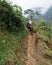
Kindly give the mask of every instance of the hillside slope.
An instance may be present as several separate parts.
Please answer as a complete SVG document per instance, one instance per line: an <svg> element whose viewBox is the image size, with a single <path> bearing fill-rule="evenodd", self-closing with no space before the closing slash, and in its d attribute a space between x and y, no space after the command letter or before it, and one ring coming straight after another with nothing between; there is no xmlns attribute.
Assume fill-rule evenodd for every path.
<svg viewBox="0 0 52 65"><path fill-rule="evenodd" d="M15 64L13 65L20 64L22 63L18 61L20 60L17 60L16 51L17 50L21 47L21 38L22 36L22 39L25 34L24 33L14 34L7 31L1 31L0 29L0 65L6 65L13 64L11 65ZM23 36L23 34L24 34L24 35Z"/></svg>
<svg viewBox="0 0 52 65"><path fill-rule="evenodd" d="M52 65L52 45L49 45L51 44L46 41L49 41L49 38L46 36L39 33L37 33L35 34L34 32L32 36L29 31L28 34L28 35L22 37L21 41L19 36L21 35L19 34L20 35L15 35L6 31L0 31L0 58L1 60L0 65L30 65L31 64L32 65ZM31 63L29 64L27 63Z"/></svg>
<svg viewBox="0 0 52 65"><path fill-rule="evenodd" d="M52 24L52 5L46 12L44 15L44 19L50 24Z"/></svg>

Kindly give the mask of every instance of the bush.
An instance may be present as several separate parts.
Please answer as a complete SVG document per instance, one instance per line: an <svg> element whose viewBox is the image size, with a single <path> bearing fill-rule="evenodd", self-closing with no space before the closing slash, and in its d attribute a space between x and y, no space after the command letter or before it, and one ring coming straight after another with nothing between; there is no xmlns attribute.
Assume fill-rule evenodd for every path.
<svg viewBox="0 0 52 65"><path fill-rule="evenodd" d="M25 19L22 14L22 10L20 6L16 6L16 5L13 6L5 0L0 0L0 27L7 29L9 31L14 30L12 31L16 30L20 30L24 29L24 25L23 22L25 22Z"/></svg>

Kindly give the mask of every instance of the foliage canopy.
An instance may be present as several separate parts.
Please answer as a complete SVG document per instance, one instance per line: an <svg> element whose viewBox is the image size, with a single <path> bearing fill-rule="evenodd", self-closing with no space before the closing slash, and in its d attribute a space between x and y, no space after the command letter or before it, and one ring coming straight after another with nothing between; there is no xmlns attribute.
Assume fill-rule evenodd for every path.
<svg viewBox="0 0 52 65"><path fill-rule="evenodd" d="M10 31L13 30L20 30L24 29L24 24L22 23L26 20L25 19L22 14L22 10L20 6L15 5L13 6L5 0L0 0L0 27L2 27Z"/></svg>

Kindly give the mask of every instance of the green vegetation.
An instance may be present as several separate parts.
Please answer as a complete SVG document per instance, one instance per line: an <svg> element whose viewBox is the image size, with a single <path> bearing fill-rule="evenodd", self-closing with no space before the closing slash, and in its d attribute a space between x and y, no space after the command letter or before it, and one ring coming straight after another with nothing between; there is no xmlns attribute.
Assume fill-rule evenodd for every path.
<svg viewBox="0 0 52 65"><path fill-rule="evenodd" d="M15 65L22 65L19 63L18 62L15 52L20 46L22 38L27 34L27 32L24 26L25 19L22 14L22 10L20 6L14 5L12 5L5 0L0 0L0 65L3 65L8 61L16 62Z"/></svg>
<svg viewBox="0 0 52 65"><path fill-rule="evenodd" d="M8 30L9 31L16 31L17 30L18 31L24 29L24 25L23 24L25 21L25 19L22 14L22 10L21 7L16 5L12 6L11 4L4 0L0 0L0 27L2 27Z"/></svg>
<svg viewBox="0 0 52 65"><path fill-rule="evenodd" d="M22 13L22 10L20 6L15 5L11 5L11 3L9 3L5 0L0 0L0 65L6 65L4 64L8 61L11 61L15 63L15 65L22 65L19 61L19 59L18 61L15 53L15 51L21 46L21 42L24 37L28 37L26 36L27 34L27 32L25 28L26 24L26 20ZM42 42L43 43L45 44L42 45L43 51L43 53L48 56L52 58L52 26L47 23L44 21L41 20L37 23L33 25L36 25L32 27L38 32L36 33L40 33L38 35ZM32 15L33 17L34 13L32 10L28 10L24 12L26 13L24 14L29 14L30 17ZM37 16L42 14L39 14L38 10L37 12L35 12ZM34 24L34 19L36 23L36 21L32 16L32 20ZM31 11L30 12L30 13L27 12ZM27 20L29 18L28 16Z"/></svg>
<svg viewBox="0 0 52 65"><path fill-rule="evenodd" d="M38 23L35 28L36 30L39 34L38 35L42 42L43 43L44 43L42 47L43 48L43 52L44 54L50 56L48 57L52 57L52 26L51 26L47 23L44 21L43 23L42 21Z"/></svg>
<svg viewBox="0 0 52 65"><path fill-rule="evenodd" d="M0 29L0 65L2 65L6 62L9 61L17 62L18 65L18 62L15 54L15 50L16 50L20 47L21 41L21 39L25 36L24 32L25 33L23 30L20 34L15 34L15 35L6 31L1 31Z"/></svg>

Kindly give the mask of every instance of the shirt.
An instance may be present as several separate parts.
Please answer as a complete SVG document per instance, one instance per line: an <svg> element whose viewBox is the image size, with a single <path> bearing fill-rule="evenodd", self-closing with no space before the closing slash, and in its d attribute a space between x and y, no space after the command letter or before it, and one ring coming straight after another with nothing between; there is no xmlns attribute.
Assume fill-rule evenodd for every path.
<svg viewBox="0 0 52 65"><path fill-rule="evenodd" d="M32 24L32 21L30 19L28 23L31 24Z"/></svg>

